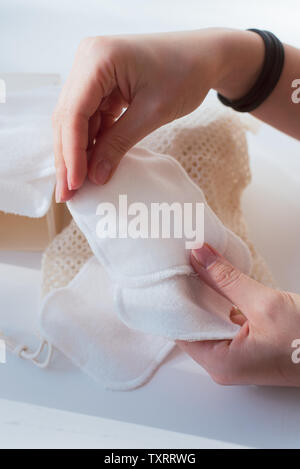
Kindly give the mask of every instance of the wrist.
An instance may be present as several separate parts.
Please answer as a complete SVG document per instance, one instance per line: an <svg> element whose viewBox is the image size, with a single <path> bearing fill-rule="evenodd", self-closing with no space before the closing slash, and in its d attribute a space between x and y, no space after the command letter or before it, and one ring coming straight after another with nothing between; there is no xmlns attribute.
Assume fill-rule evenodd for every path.
<svg viewBox="0 0 300 469"><path fill-rule="evenodd" d="M219 39L220 57L220 66L218 78L213 87L219 93L229 99L234 100L238 99L247 94L255 83L263 66L265 51L263 40L256 34L250 31L228 30L222 30L222 38Z"/></svg>
<svg viewBox="0 0 300 469"><path fill-rule="evenodd" d="M228 35L228 30L224 28L208 28L194 31L192 36L189 39L189 55L191 58L195 75L199 84L203 83L204 76L210 89L217 89L219 85L219 82L223 82L223 77L227 75L226 52L224 49L223 43L224 37Z"/></svg>

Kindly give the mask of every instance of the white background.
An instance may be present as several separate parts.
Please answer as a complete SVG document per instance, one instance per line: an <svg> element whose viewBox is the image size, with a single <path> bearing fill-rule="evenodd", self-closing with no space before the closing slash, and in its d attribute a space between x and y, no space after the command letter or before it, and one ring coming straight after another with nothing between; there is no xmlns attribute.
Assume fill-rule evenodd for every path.
<svg viewBox="0 0 300 469"><path fill-rule="evenodd" d="M29 364L9 356L7 365L0 365L0 399L0 419L0 446L105 447L219 447L241 446L260 447L300 447L300 390L250 387L224 388L214 384L206 374L188 358L175 352L148 385L136 391L121 393L104 391L65 360L57 356L54 368L47 371L34 370ZM210 26L255 27L271 30L284 41L300 46L299 21L300 6L298 1L168 0L105 0L0 0L0 72L25 72L60 73L64 79L70 68L75 51L81 38L93 35L192 29ZM299 144L264 125L259 135L250 139L250 148L253 182L245 194L244 206L252 237L268 262L280 287L300 292L299 252L300 212L299 207ZM32 341L32 325L37 315L40 278L40 254L1 252L0 257L0 325L16 336ZM169 432L183 432L185 436ZM154 430L145 426L166 430Z"/></svg>
<svg viewBox="0 0 300 469"><path fill-rule="evenodd" d="M283 40L300 46L299 21L300 6L298 0L164 0L0 0L0 42L1 46L0 69L7 72L60 72L64 77L70 68L78 43L83 37L97 35L195 29L212 26L220 26L244 28L254 27L271 30Z"/></svg>

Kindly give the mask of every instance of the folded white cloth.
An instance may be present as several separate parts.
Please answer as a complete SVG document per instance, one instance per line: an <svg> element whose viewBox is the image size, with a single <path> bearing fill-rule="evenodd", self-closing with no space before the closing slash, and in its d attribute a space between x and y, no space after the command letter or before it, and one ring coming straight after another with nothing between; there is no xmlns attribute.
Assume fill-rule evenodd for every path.
<svg viewBox="0 0 300 469"><path fill-rule="evenodd" d="M0 106L0 211L33 217L42 217L48 210L50 205L55 183L55 170L54 165L51 120L51 114L58 96L59 88L54 86L45 86L34 90L10 93L7 94L6 103Z"/></svg>
<svg viewBox="0 0 300 469"><path fill-rule="evenodd" d="M245 243L225 227L207 205L203 193L192 181L177 161L167 155L160 155L137 146L126 155L116 173L107 185L99 187L87 181L83 187L68 204L70 210L76 222L86 237L95 256L91 258L69 285L51 292L44 300L40 317L43 336L88 373L108 387L116 389L129 389L143 383L151 374L171 349L175 340L202 340L232 338L239 328L229 321L230 304L195 277L189 262L189 252L185 247L185 238L156 239L142 238L99 237L96 230L99 219L97 208L99 203L110 203L118 208L119 194L126 194L128 203L141 202L150 210L153 202L164 203L204 203L204 239L222 253L235 265L248 274L251 268L251 256Z"/></svg>
<svg viewBox="0 0 300 469"><path fill-rule="evenodd" d="M113 297L113 285L106 271L99 263L95 257L91 257L73 280L66 287L55 290L46 297L42 306L41 319L41 328L44 336L52 344L86 373L109 389L122 390L128 390L141 385L148 380L174 346L173 342L158 336L153 336L127 327L116 315Z"/></svg>

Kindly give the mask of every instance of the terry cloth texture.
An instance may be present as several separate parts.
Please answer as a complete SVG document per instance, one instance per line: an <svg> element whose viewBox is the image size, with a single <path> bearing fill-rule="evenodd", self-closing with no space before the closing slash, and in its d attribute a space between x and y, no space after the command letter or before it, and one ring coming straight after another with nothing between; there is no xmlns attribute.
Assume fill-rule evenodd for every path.
<svg viewBox="0 0 300 469"><path fill-rule="evenodd" d="M55 170L54 166L51 121L50 116L58 94L58 87L44 87L31 91L8 93L6 103L0 106L0 210L10 213L32 217L42 217L48 210L51 202L55 181Z"/></svg>

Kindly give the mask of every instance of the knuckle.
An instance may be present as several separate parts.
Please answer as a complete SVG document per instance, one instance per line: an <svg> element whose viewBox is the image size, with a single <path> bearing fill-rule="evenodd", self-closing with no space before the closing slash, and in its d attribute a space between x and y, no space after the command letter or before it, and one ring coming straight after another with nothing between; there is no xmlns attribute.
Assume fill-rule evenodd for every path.
<svg viewBox="0 0 300 469"><path fill-rule="evenodd" d="M233 266L219 262L214 263L209 269L210 269L218 286L222 289L226 290L226 289L231 287L239 282L243 274L233 267Z"/></svg>
<svg viewBox="0 0 300 469"><path fill-rule="evenodd" d="M72 131L76 131L78 130L78 126L80 123L80 118L79 114L75 111L71 109L66 109L63 115L63 121L65 125L68 129Z"/></svg>
<svg viewBox="0 0 300 469"><path fill-rule="evenodd" d="M59 117L61 121L68 122L72 122L74 119L74 112L71 107L67 106L64 106L59 112Z"/></svg>
<svg viewBox="0 0 300 469"><path fill-rule="evenodd" d="M294 310L298 309L297 308L297 306L295 300L293 296L294 295L289 292L284 291L280 291L282 299L287 307L288 305Z"/></svg>
<svg viewBox="0 0 300 469"><path fill-rule="evenodd" d="M65 106L59 110L55 117L56 121L57 122L58 122L66 128L70 130L75 132L79 130L78 129L84 118L84 115L79 113L78 111L70 106Z"/></svg>
<svg viewBox="0 0 300 469"><path fill-rule="evenodd" d="M92 45L94 46L101 47L109 48L113 47L115 41L113 40L115 39L110 36L99 36L95 37Z"/></svg>
<svg viewBox="0 0 300 469"><path fill-rule="evenodd" d="M96 36L92 37L87 37L82 39L79 45L78 50L78 54L91 55L99 55L100 51L102 55L105 54L111 55L113 53L118 49L117 44L117 39L110 36Z"/></svg>
<svg viewBox="0 0 300 469"><path fill-rule="evenodd" d="M60 108L55 109L52 115L52 122L55 124L60 124L64 122L70 118L71 116L71 112L68 108L64 107L60 107Z"/></svg>
<svg viewBox="0 0 300 469"><path fill-rule="evenodd" d="M78 52L82 52L87 49L90 48L91 44L94 42L95 38L96 37L88 36L81 39L78 48Z"/></svg>

